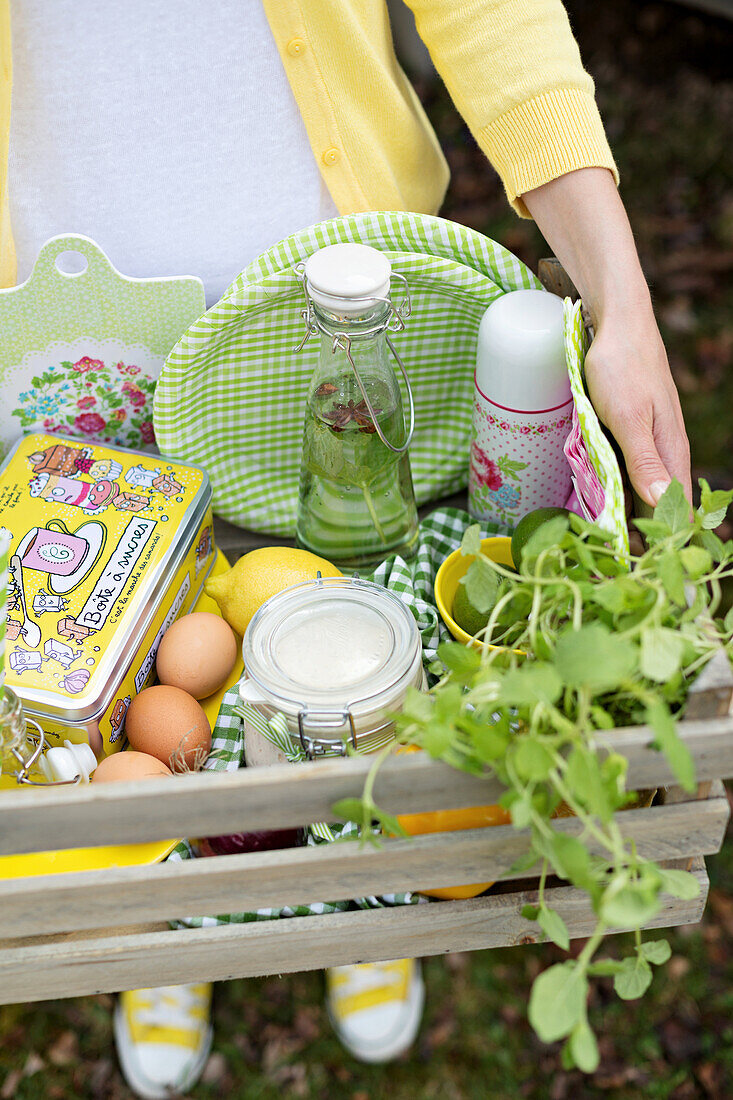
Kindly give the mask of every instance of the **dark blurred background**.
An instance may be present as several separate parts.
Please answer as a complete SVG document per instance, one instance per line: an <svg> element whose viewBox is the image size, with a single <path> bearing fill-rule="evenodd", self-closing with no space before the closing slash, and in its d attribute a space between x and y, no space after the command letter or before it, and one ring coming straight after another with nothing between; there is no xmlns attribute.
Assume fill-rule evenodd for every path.
<svg viewBox="0 0 733 1100"><path fill-rule="evenodd" d="M218 985L215 997L215 1047L195 1097L236 1100L382 1100L585 1100L731 1100L733 1096L733 835L725 850L708 861L712 889L704 923L672 932L673 955L641 1002L620 1002L602 981L594 989L590 1011L600 1039L601 1065L591 1079L562 1070L557 1048L540 1045L525 1020L531 979L558 954L553 948L522 948L433 959L426 962L427 1010L419 1041L409 1056L391 1067L361 1067L348 1058L333 1037L323 1006L322 978L314 973ZM692 446L694 472L722 488L733 485L733 286L730 278L733 259L733 0L707 0L699 6L631 0L566 0L587 69L596 79L597 96L622 176L622 188L682 399ZM52 1100L130 1097L113 1060L110 996L0 1008L0 1100ZM506 204L498 179L477 149L419 47L402 29L401 0L394 0L394 14L403 53L450 161L453 179L443 214L496 238L532 266L549 251L532 223L518 220ZM628 951L631 941L624 936L611 941L611 951Z"/></svg>

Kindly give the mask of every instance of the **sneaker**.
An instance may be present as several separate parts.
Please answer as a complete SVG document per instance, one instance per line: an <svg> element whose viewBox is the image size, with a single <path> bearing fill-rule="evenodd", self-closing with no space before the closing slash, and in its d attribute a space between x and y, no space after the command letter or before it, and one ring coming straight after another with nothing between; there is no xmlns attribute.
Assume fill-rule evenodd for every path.
<svg viewBox="0 0 733 1100"><path fill-rule="evenodd" d="M145 1100L162 1100L190 1089L196 1082L206 1064L212 1041L212 1028L210 1023L211 983L202 983L129 991L120 993L114 1015L114 1031L119 1061L125 1079L134 1093Z"/></svg>
<svg viewBox="0 0 733 1100"><path fill-rule="evenodd" d="M369 1063L383 1063L396 1059L412 1045L420 1025L424 1002L424 986L419 962L411 958L387 962L335 967L326 971L328 1012L333 1026L344 1047L358 1060Z"/></svg>

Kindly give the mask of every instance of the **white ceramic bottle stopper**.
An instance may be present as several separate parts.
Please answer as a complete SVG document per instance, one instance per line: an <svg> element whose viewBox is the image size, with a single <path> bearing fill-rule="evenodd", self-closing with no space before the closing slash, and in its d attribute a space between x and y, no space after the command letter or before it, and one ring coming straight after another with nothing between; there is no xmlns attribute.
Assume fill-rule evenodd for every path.
<svg viewBox="0 0 733 1100"><path fill-rule="evenodd" d="M565 505L571 491L571 473L562 448L571 428L573 404L565 357L563 329L563 300L545 291L528 289L506 293L489 305L480 324L478 336L469 478L469 511L474 518L504 528L514 528L521 517L534 508Z"/></svg>
<svg viewBox="0 0 733 1100"><path fill-rule="evenodd" d="M97 759L88 743L74 744L66 740L63 747L59 746L54 746L50 748L40 757L39 764L44 776L48 782L71 781L79 774L82 782L88 782L91 774L97 766Z"/></svg>

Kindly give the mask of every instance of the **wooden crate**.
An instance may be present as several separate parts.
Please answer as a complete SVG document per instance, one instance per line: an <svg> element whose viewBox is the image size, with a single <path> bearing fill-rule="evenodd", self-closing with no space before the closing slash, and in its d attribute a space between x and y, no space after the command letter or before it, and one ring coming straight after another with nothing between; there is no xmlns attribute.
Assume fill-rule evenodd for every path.
<svg viewBox="0 0 733 1100"><path fill-rule="evenodd" d="M174 916L226 912L500 878L526 849L528 835L509 826L386 840L380 850L348 843L129 868L25 878L0 882L0 1002L9 1003L157 985L307 970L330 965L530 943L538 939L537 925L521 918L522 905L537 900L536 881L506 881L477 899L176 931L161 923ZM184 776L170 780L0 794L0 854L112 843L147 841L177 835L213 835L228 831L295 826L328 818L336 799L360 794L370 760L351 759ZM733 680L727 658L720 652L695 684L681 730L694 759L700 786L692 796L676 788L664 757L650 748L651 732L645 727L618 729L602 736L602 743L627 757L629 789L667 788L653 807L626 811L617 817L623 834L634 837L642 856L690 868L702 886L694 902L667 898L652 926L665 927L699 921L709 888L703 857L720 850L730 810L720 778L733 776ZM463 774L416 754L390 759L379 774L375 795L379 804L395 813L483 805L499 795L498 785ZM549 886L546 899L565 919L572 937L588 936L596 923L589 902L580 891L560 883ZM557 820L559 831L578 832L577 819Z"/></svg>
<svg viewBox="0 0 733 1100"><path fill-rule="evenodd" d="M0 1003L14 1003L149 986L317 969L325 966L532 943L539 939L538 926L521 918L521 908L537 900L537 883L505 873L527 848L528 833L505 826L385 841L380 850L349 843L127 868L0 881ZM360 795L371 760L322 760L309 766L280 765L231 773L209 773L130 784L0 793L0 855L294 826L330 819L335 800ZM701 884L700 896L691 902L667 897L652 926L667 927L699 921L709 892L704 856L720 850L730 813L721 780L733 777L733 675L722 651L706 668L692 690L681 732L694 758L699 784L692 796L676 787L664 757L649 747L654 735L647 727L616 729L598 740L628 758L628 789L662 788L653 806L619 814L621 833L634 838L641 856L691 870ZM467 807L496 801L502 788L412 753L386 762L374 790L378 804L395 814ZM175 917L221 913L502 878L489 894L475 899L174 931L164 922ZM588 899L577 889L555 882L546 887L545 898L563 917L573 938L588 936L597 923ZM232 559L264 542L263 538L216 520L217 545ZM547 289L574 299L578 294L556 259L540 261L539 277ZM580 823L570 817L553 823L558 830L577 833ZM441 503L465 507L464 494Z"/></svg>

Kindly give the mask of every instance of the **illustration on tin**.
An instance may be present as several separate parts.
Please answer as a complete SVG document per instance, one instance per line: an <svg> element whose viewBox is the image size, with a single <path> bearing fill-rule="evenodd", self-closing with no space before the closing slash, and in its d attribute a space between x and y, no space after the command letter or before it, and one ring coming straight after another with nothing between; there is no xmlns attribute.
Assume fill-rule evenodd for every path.
<svg viewBox="0 0 733 1100"><path fill-rule="evenodd" d="M36 618L40 617L45 613L59 613L66 610L69 605L69 601L58 595L52 594L44 590L40 590L34 595L32 603L33 613Z"/></svg>
<svg viewBox="0 0 733 1100"><path fill-rule="evenodd" d="M109 739L110 743L113 743L119 739L124 731L125 722L128 708L131 702L131 696L127 695L122 699L117 699L109 718L111 733Z"/></svg>
<svg viewBox="0 0 733 1100"><path fill-rule="evenodd" d="M0 505L11 535L6 629L8 669L21 681L38 681L70 696L81 696L88 688L105 643L103 632L116 625L135 597L140 582L169 521L169 509L184 503L186 479L160 456L158 460L120 453L101 457L95 447L52 437L34 439L19 455L19 475L4 486ZM154 664L157 645L169 619L176 616L192 582L186 573L162 627L134 680L138 692ZM121 738L131 697L124 688L109 714L111 743ZM211 523L200 529L193 557L197 576L214 551ZM9 522L19 504L18 525Z"/></svg>
<svg viewBox="0 0 733 1100"><path fill-rule="evenodd" d="M195 574L198 575L213 551L212 528L207 525L201 532L200 537L195 550Z"/></svg>
<svg viewBox="0 0 733 1100"><path fill-rule="evenodd" d="M77 694L81 692L90 678L90 672L86 669L77 669L67 675L59 682L59 687L69 694Z"/></svg>
<svg viewBox="0 0 733 1100"><path fill-rule="evenodd" d="M50 519L45 527L34 527L21 539L15 555L20 561L21 566L48 574L48 585L53 595L60 596L66 595L79 585L94 567L103 550L107 534L106 529L100 522L88 521L71 533L61 519Z"/></svg>

